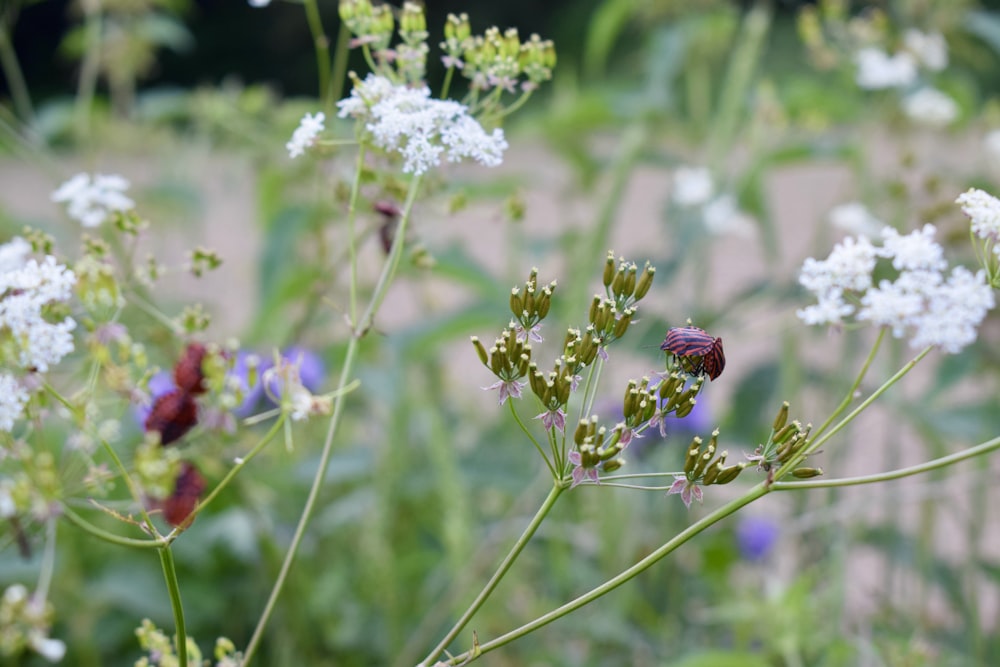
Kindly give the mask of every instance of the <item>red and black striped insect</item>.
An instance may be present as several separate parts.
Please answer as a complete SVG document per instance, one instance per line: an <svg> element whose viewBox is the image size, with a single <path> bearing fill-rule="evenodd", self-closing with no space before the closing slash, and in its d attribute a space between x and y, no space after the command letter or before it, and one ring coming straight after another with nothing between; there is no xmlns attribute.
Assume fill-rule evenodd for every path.
<svg viewBox="0 0 1000 667"><path fill-rule="evenodd" d="M725 366L725 357L721 338L712 336L702 329L694 326L676 327L669 329L660 349L676 356L681 362L685 369L692 373L706 373L712 381L722 373Z"/></svg>

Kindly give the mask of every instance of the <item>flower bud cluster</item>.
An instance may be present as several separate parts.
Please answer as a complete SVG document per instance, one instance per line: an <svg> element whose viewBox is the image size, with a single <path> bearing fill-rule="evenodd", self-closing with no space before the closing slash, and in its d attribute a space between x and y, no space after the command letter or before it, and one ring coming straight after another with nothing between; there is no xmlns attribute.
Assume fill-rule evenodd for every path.
<svg viewBox="0 0 1000 667"><path fill-rule="evenodd" d="M571 452L570 459L574 466L573 475L573 486L588 478L598 482L598 472L612 472L622 467L625 461L621 454L625 446L622 440L624 429L623 425L618 425L609 433L605 427L598 427L598 419L596 415L588 419L581 419L574 432L575 451Z"/></svg>
<svg viewBox="0 0 1000 667"><path fill-rule="evenodd" d="M502 332L488 351L477 336L471 337L471 341L482 363L498 378L498 382L486 389L499 389L501 405L510 396L518 398L525 383L519 381L531 371L531 345L517 334L518 323L512 321Z"/></svg>
<svg viewBox="0 0 1000 667"><path fill-rule="evenodd" d="M518 324L518 332L520 336L526 336L536 341L542 341L541 337L538 333L540 323L547 315L551 306L551 298L557 286L556 280L551 282L539 291L537 280L538 269L533 267L523 288L514 287L511 292L510 301L510 309Z"/></svg>
<svg viewBox="0 0 1000 667"><path fill-rule="evenodd" d="M759 445L755 450L753 455L747 457L749 461L757 463L758 469L769 473L769 479L775 468L779 468L801 452L809 442L809 437L812 425L803 426L798 420L788 422L789 404L786 400L779 410L773 422L771 432L766 443ZM821 468L815 468L798 467L791 472L795 477L804 479L824 474Z"/></svg>
<svg viewBox="0 0 1000 667"><path fill-rule="evenodd" d="M637 311L637 303L649 292L656 269L647 262L640 277L636 265L619 257L617 265L612 251L609 251L603 271L603 281L606 292L606 296L594 295L588 315L590 325L588 331L592 329L593 335L600 339L602 348L623 336L628 329Z"/></svg>
<svg viewBox="0 0 1000 667"><path fill-rule="evenodd" d="M529 91L551 78L557 59L554 44L549 40L542 40L536 33L523 43L516 28L510 28L502 32L497 27L491 27L482 35L472 36L468 17L465 13L458 15L449 15L444 28L445 40L440 45L445 54L443 60L446 66L460 69L465 77L469 79L474 90L485 91L497 88L513 93L522 74L526 79L521 85L522 90Z"/></svg>
<svg viewBox="0 0 1000 667"><path fill-rule="evenodd" d="M724 465L729 452L724 450L716 456L719 431L715 430L712 434L708 445L702 450L702 440L699 436L693 439L686 456L684 470L686 478L690 481L706 486L714 484L726 484L736 479L748 465L744 462L728 466Z"/></svg>

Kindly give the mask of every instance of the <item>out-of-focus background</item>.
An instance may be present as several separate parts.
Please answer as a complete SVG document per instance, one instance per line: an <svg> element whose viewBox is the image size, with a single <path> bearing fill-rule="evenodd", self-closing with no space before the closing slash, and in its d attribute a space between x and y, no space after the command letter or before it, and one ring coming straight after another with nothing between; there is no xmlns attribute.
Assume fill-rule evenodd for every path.
<svg viewBox="0 0 1000 667"><path fill-rule="evenodd" d="M811 302L796 280L805 257L824 257L844 234L877 235L881 224L907 231L932 222L952 261L974 267L966 219L952 201L972 185L1000 194L1000 3L935 0L857 3L592 0L588 2L428 2L427 23L435 45L448 12L467 12L476 33L494 25L554 40L560 58L553 76L505 126L511 149L496 170L462 164L433 175L413 217L412 249L360 358L361 389L351 396L319 511L271 624L258 661L261 665L413 665L440 639L522 529L548 488L544 465L486 386L494 382L467 341L472 334L489 343L507 323L509 292L537 265L540 281L559 280L539 359L555 356L565 328L582 324L609 248L633 261L657 265L656 285L602 377L605 412L613 424L626 380L661 370L663 332L689 319L724 339L728 365L688 419L672 422L666 440L650 432L628 451L628 471L677 470L690 439L721 427L720 442L737 461L764 440L782 400L802 422L821 423L843 398L875 338L872 330L807 328L794 314ZM151 252L169 269L154 291L160 308L173 315L194 300L215 316L204 337L219 342L234 338L266 358L274 349L307 349L315 363L318 389L333 388L347 337L342 280L309 309L302 304L330 267L343 268L344 206L355 153L350 147L292 162L284 146L304 113L321 110L312 33L301 3L167 0L0 1L4 64L0 90L0 241L31 225L52 234L67 255L80 244L81 232L50 200L50 192L79 170L124 174L148 225L136 256ZM483 658L491 665L874 666L1000 664L1000 527L992 513L998 464L985 458L899 483L770 495L709 530L607 598ZM175 544L189 631L207 651L220 634L244 646L270 589L310 482L325 424L301 426L292 452L275 442ZM471 627L484 642L593 588L759 478L751 469L730 487L712 487L690 510L664 494L582 486L567 495ZM991 313L976 344L957 356L934 353L875 409L844 430L815 460L831 478L870 474L935 458L999 434L1000 327ZM71 665L132 664L141 654L132 631L145 616L170 629L170 608L155 556L101 543L60 524L52 633L66 641ZM234 435L198 434L188 446L211 482L262 432L242 426ZM143 312L125 309L122 318L156 364L168 369L178 348ZM374 278L385 255L377 236L384 221L369 205L363 213L362 275ZM891 340L874 363L861 391L871 391L913 355L905 340ZM23 559L7 535L0 551L0 584L32 580L41 556ZM199 280L181 270L188 249L201 245L221 252L223 266ZM913 72L864 71L865 48L912 59ZM372 179L365 201L401 200L399 183ZM340 29L336 2L319 2L319 18L333 45ZM141 440L141 426L121 410L120 449ZM445 72L432 49L428 82L437 91ZM58 453L68 433L49 430L47 446ZM351 127L327 115L332 134L350 138ZM355 49L348 69L367 70ZM42 527L28 523L28 535L41 543ZM15 665L46 664L31 655Z"/></svg>

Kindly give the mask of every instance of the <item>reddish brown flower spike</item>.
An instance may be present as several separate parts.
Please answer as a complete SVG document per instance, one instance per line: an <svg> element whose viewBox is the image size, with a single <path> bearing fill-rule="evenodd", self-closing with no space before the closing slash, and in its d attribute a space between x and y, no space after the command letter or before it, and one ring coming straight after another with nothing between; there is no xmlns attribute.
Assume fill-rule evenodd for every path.
<svg viewBox="0 0 1000 667"><path fill-rule="evenodd" d="M206 486L206 481L194 465L184 461L182 469L176 480L173 494L163 502L164 519L172 526L177 526L185 522L194 510L200 497Z"/></svg>
<svg viewBox="0 0 1000 667"><path fill-rule="evenodd" d="M202 368L202 363L206 354L206 347L199 343L192 343L187 346L183 355L175 366L174 371L175 384L182 390L194 395L204 393L207 389L204 383L204 376Z"/></svg>
<svg viewBox="0 0 1000 667"><path fill-rule="evenodd" d="M197 406L191 396L185 391L178 389L162 395L154 403L144 425L147 432L155 431L160 433L160 439L161 445L167 445L179 439L189 431L197 422Z"/></svg>

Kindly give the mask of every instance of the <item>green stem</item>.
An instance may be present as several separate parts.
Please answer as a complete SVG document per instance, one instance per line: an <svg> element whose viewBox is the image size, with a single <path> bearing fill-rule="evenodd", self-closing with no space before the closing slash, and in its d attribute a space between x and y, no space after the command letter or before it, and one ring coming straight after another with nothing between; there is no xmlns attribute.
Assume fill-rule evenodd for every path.
<svg viewBox="0 0 1000 667"><path fill-rule="evenodd" d="M886 328L880 328L878 336L873 346L854 381L841 403L816 431L813 435L814 439L822 435L825 431L833 422L847 407L855 398L856 393L878 351L885 336L886 332Z"/></svg>
<svg viewBox="0 0 1000 667"><path fill-rule="evenodd" d="M319 100L327 100L330 83L330 69L329 40L324 31L316 0L303 0L307 20L314 44L317 62L319 83Z"/></svg>
<svg viewBox="0 0 1000 667"><path fill-rule="evenodd" d="M351 326L355 327L357 323L357 250L356 227L357 200L358 201L366 151L364 142L359 147L355 176L350 194L348 214L348 246L350 270L349 297L350 301L349 312Z"/></svg>
<svg viewBox="0 0 1000 667"><path fill-rule="evenodd" d="M536 448L548 467L552 475L553 480L559 480L559 475L552 463L538 442L528 429L519 416L514 405L513 400L508 400L511 413L515 421L524 433Z"/></svg>
<svg viewBox="0 0 1000 667"><path fill-rule="evenodd" d="M408 224L421 181L421 176L414 176L410 183L402 214L396 229L389 256L377 283L371 300L360 322L360 328L355 329L354 335L362 338L371 326L393 280L401 258Z"/></svg>
<svg viewBox="0 0 1000 667"><path fill-rule="evenodd" d="M341 22L337 38L336 48L334 53L330 87L329 87L325 105L327 109L332 111L335 103L342 94L346 77L350 39L350 31L345 23Z"/></svg>
<svg viewBox="0 0 1000 667"><path fill-rule="evenodd" d="M827 479L791 482L773 482L771 488L775 490L795 490L852 486L895 480L945 467L1000 449L1000 436L968 449L916 465L887 472L863 476L835 479Z"/></svg>
<svg viewBox="0 0 1000 667"><path fill-rule="evenodd" d="M453 76L455 68L453 67L448 67L444 81L442 87L442 91L440 97L442 99L447 99L448 94Z"/></svg>
<svg viewBox="0 0 1000 667"><path fill-rule="evenodd" d="M187 667L187 640L185 622L179 586L177 578L173 556L169 546L159 549L159 553L173 612L176 630L175 637L178 663L179 667Z"/></svg>
<svg viewBox="0 0 1000 667"><path fill-rule="evenodd" d="M589 592L525 625L467 652L453 658L446 664L453 665L463 664L488 652L501 647L548 624L593 601L627 582L656 563L686 542L714 524L768 493L768 489L763 482L748 490L746 494L725 504L693 524L647 556L619 574Z"/></svg>
<svg viewBox="0 0 1000 667"><path fill-rule="evenodd" d="M34 112L29 90L24 79L20 65L10 37L10 28L5 20L0 27L0 65L6 78L14 106L21 121L26 124L30 124L34 118Z"/></svg>
<svg viewBox="0 0 1000 667"><path fill-rule="evenodd" d="M123 537L100 528L89 522L67 506L62 504L61 510L63 515L72 523L89 534L104 541L121 546L144 549L153 548L164 548L168 543L162 539L142 539Z"/></svg>
<svg viewBox="0 0 1000 667"><path fill-rule="evenodd" d="M196 512L200 513L204 508L208 506L239 472L245 466L271 441L281 428L283 423L287 421L287 413L281 413L281 415L275 422L270 429L263 437L244 457L240 457L235 464L205 499L199 502Z"/></svg>
<svg viewBox="0 0 1000 667"><path fill-rule="evenodd" d="M46 523L46 541L41 561L38 582L35 591L35 595L41 600L47 599L48 593L51 583L54 571L55 563L56 537L57 521L55 517L50 517Z"/></svg>
<svg viewBox="0 0 1000 667"><path fill-rule="evenodd" d="M928 346L890 378L855 409L845 417L834 427L828 433L813 440L801 451L792 457L775 473L774 478L779 479L784 475L795 469L806 457L817 450L827 441L843 428L862 412L887 390L904 376L929 353L932 347Z"/></svg>
<svg viewBox="0 0 1000 667"><path fill-rule="evenodd" d="M553 486L548 495L525 530L515 543L494 574L479 594L444 638L417 667L428 667L440 655L465 627L474 615L482 606L495 589L534 534L565 488L561 483L556 482Z"/></svg>
<svg viewBox="0 0 1000 667"><path fill-rule="evenodd" d="M405 240L406 225L419 187L420 177L414 177L410 185L410 189L389 257L384 265L371 301L362 318L363 327L355 329L348 345L337 388L333 411L314 478L305 504L280 570L260 618L244 652L242 667L249 665L262 639L264 631L282 590L313 512L325 479L332 454L334 438L343 412L346 394L345 388L350 384L353 367L361 341L372 322L391 283L396 270Z"/></svg>

